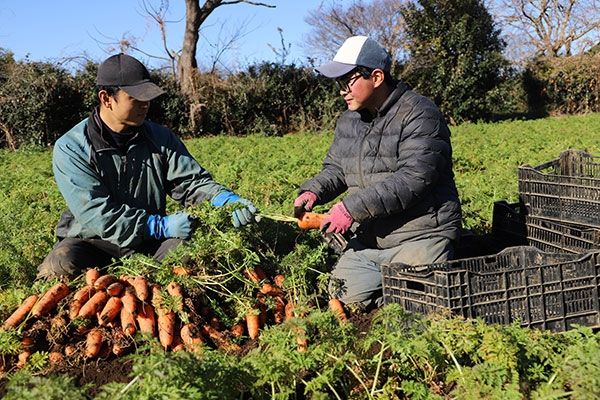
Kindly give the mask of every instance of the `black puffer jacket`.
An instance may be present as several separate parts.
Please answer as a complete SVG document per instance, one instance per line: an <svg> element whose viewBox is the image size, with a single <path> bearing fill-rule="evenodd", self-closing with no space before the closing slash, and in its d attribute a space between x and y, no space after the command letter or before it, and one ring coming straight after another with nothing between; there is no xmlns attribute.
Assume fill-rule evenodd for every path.
<svg viewBox="0 0 600 400"><path fill-rule="evenodd" d="M347 111L338 119L333 142L324 161L322 172L300 186L300 192L311 191L317 195L320 203L326 203L348 190L343 203L358 224L353 227L360 241L372 248L388 248L396 246L404 241L432 236L445 236L454 240L458 239L461 223L460 205L452 171L452 150L450 140L450 132L437 106L427 98L412 91L400 81L373 119L359 112Z"/></svg>

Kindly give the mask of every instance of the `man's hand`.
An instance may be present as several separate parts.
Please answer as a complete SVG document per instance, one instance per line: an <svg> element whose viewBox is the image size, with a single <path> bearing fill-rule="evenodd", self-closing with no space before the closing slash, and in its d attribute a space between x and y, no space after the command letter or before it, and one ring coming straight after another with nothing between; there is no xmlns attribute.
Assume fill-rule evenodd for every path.
<svg viewBox="0 0 600 400"><path fill-rule="evenodd" d="M305 211L311 211L314 205L317 200L317 195L309 191L305 191L296 198L294 202L294 209L302 209Z"/></svg>
<svg viewBox="0 0 600 400"><path fill-rule="evenodd" d="M235 209L232 214L232 219L234 227L238 228L255 221L256 208L252 202L230 191L223 191L218 194L212 199L211 204L216 207L220 207L229 204L237 203L243 206L243 207Z"/></svg>
<svg viewBox="0 0 600 400"><path fill-rule="evenodd" d="M344 234L351 226L354 221L353 217L350 214L341 200L333 206L329 212L327 217L323 221L321 225L321 230L326 229L326 233L337 233Z"/></svg>
<svg viewBox="0 0 600 400"><path fill-rule="evenodd" d="M189 239L194 229L193 218L188 214L184 212L179 212L168 216L150 215L147 221L147 227L150 236L158 240L169 238Z"/></svg>

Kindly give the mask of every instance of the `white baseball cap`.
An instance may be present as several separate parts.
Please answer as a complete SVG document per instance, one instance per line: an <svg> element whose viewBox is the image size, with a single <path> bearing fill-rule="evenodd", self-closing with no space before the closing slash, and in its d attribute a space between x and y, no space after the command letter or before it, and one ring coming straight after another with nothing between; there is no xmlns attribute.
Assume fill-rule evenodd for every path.
<svg viewBox="0 0 600 400"><path fill-rule="evenodd" d="M329 78L336 78L344 75L351 71L358 66L361 66L373 69L381 69L385 72L389 72L391 65L391 58L387 51L374 40L364 36L354 36L345 40L345 41L339 49L332 61L320 66L316 70L323 75Z"/></svg>

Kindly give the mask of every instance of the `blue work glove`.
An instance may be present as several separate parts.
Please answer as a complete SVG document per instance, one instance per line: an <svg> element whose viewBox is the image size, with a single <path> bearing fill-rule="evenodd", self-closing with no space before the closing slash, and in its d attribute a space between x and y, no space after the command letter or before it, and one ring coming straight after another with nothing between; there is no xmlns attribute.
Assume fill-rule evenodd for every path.
<svg viewBox="0 0 600 400"><path fill-rule="evenodd" d="M238 228L251 222L255 221L256 208L250 201L241 197L230 191L222 191L212 199L211 204L216 207L220 207L228 204L237 203L243 206L243 207L235 209L232 214L233 223L234 227Z"/></svg>
<svg viewBox="0 0 600 400"><path fill-rule="evenodd" d="M180 212L167 216L155 215L151 215L148 217L147 224L148 231L150 236L158 240L169 238L189 239L190 238L194 228L193 219L190 215L184 212Z"/></svg>

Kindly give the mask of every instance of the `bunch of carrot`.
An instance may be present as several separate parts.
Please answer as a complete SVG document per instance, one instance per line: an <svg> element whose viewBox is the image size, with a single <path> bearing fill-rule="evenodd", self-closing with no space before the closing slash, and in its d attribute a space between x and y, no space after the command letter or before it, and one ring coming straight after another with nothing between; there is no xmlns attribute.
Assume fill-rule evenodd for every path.
<svg viewBox="0 0 600 400"><path fill-rule="evenodd" d="M256 304L245 316L245 320L231 327L228 332L224 331L219 320L211 315L207 307L198 307L176 281L164 287L150 282L143 276L116 276L109 274L101 275L97 269L89 269L85 274L85 285L72 291L67 284L61 282L53 286L42 295L33 295L25 299L19 307L3 322L2 329L20 328L23 333L22 352L18 358L17 367L22 367L35 348L41 346L34 340L33 327L26 329L30 321L50 320L50 327L56 330L74 333L70 341L79 338L79 345L68 344L50 352L50 362L58 362L79 352L86 359L105 357L111 354L118 356L125 354L134 344L134 335L138 332L147 336L156 337L165 350L176 351L183 350L200 351L206 341L217 347L233 353L241 348L232 337L242 337L245 333L252 339L259 337L260 329L268 323L279 324L294 316L294 304L284 291L283 276L279 275L269 279L260 267L245 270L244 274L256 287ZM332 298L330 306L341 320L346 319L342 304ZM298 332L298 350L305 351L307 344L304 332ZM267 316L267 303L271 303L270 322Z"/></svg>

